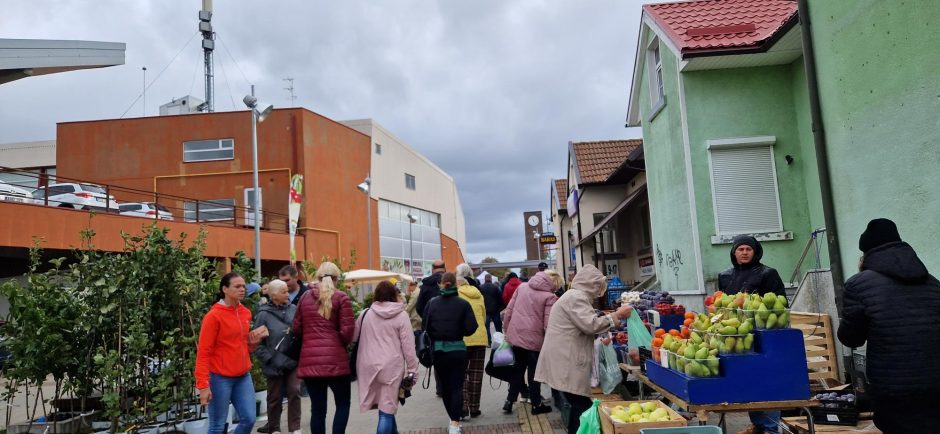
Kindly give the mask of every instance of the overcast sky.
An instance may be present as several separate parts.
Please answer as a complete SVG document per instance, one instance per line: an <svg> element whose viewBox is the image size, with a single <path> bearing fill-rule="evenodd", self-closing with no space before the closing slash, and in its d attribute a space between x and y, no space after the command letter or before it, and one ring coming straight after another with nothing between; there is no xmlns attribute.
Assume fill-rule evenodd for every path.
<svg viewBox="0 0 940 434"><path fill-rule="evenodd" d="M550 179L566 177L567 142L640 137L640 131L623 128L642 0L412 0L272 1L216 0L213 24L218 36L216 54L216 111L242 110L240 99L252 82L260 98L282 107L291 105L284 78L293 76L297 104L336 120L374 118L455 177L466 217L469 260L476 262L489 255L502 260L524 260L523 211L549 210ZM4 0L0 20L0 38L82 39L127 43L125 66L65 73L16 81L0 86L0 143L55 138L55 122L140 116L144 109L138 98L143 84L142 67L147 66L147 114L156 114L159 105L186 94L204 97L200 37L195 35L201 0Z"/></svg>

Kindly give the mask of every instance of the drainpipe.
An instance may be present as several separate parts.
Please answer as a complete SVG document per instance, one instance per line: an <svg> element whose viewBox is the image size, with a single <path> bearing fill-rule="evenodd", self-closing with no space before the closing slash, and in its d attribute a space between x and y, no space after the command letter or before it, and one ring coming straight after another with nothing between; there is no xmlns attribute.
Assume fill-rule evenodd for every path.
<svg viewBox="0 0 940 434"><path fill-rule="evenodd" d="M808 4L808 0L798 0L798 11L801 28L802 45L813 131L814 143L820 186L823 212L826 229L826 237L829 249L831 274L833 280L835 303L841 315L842 298L844 289L844 278L834 206L825 133L819 98L819 94Z"/></svg>
<svg viewBox="0 0 940 434"><path fill-rule="evenodd" d="M578 195L578 216L577 226L578 242L580 243L579 247L581 260L580 258L581 267L584 268L584 254L582 238L582 232L581 221L583 216L581 208L581 204L583 201L583 195L587 190L586 186Z"/></svg>

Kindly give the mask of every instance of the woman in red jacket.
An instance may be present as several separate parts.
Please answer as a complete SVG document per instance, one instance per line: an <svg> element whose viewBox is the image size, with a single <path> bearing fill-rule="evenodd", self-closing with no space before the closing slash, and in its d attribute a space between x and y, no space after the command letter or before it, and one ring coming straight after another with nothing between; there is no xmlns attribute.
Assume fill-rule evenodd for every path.
<svg viewBox="0 0 940 434"><path fill-rule="evenodd" d="M255 422L256 412L253 383L250 376L251 364L250 354L265 335L265 327L250 331L251 312L239 302L245 297L246 286L243 277L236 273L228 273L221 278L219 299L202 320L196 358L195 371L196 384L202 405L208 405L209 434L222 433L227 416L230 402L234 407L240 418L235 434L249 434Z"/></svg>
<svg viewBox="0 0 940 434"><path fill-rule="evenodd" d="M336 408L333 423L333 434L340 434L345 432L349 414L351 395L349 359L347 349L352 341L355 330L355 320L350 299L346 294L336 289L335 283L340 277L340 269L332 262L323 262L317 270L313 287L302 296L294 319L293 332L301 338L302 345L298 366L298 377L304 380L311 402L311 416L310 425L312 434L326 434L327 387L333 392Z"/></svg>

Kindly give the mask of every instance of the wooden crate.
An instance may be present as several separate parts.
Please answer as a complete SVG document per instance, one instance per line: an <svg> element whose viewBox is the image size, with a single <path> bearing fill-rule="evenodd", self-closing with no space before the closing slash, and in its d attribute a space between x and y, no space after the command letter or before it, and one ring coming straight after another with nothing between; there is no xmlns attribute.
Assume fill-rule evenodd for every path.
<svg viewBox="0 0 940 434"><path fill-rule="evenodd" d="M601 424L602 434L639 434L641 429L650 428L661 428L684 427L688 424L687 420L672 409L660 401L656 400L650 400L648 401L614 401L602 402L598 408L598 414ZM671 417L671 421L638 423L621 423L613 421L610 416L610 410L617 405L627 407L633 402L641 403L650 401L655 402L657 407L664 408Z"/></svg>
<svg viewBox="0 0 940 434"><path fill-rule="evenodd" d="M791 312L791 327L798 329L803 333L807 363L810 372L809 377L812 383L827 382L839 382L840 380L835 342L836 337L832 328L831 317L827 314L800 312Z"/></svg>

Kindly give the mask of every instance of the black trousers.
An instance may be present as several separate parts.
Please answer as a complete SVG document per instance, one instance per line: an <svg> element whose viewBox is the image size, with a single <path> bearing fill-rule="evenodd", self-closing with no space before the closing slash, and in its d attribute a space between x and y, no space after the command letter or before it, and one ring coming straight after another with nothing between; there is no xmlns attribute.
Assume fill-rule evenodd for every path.
<svg viewBox="0 0 940 434"><path fill-rule="evenodd" d="M507 400L515 403L522 388L526 387L526 381L528 385L529 397L533 408L542 404L540 392L541 388L541 383L535 382L534 377L540 352L528 350L520 347L513 347L514 356L516 362L515 366L517 369L515 378L509 385Z"/></svg>
<svg viewBox="0 0 940 434"><path fill-rule="evenodd" d="M591 407L593 403L591 399L587 397L566 392L563 392L564 396L570 405L571 406L567 429L567 434L576 434L580 426L580 416Z"/></svg>
<svg viewBox="0 0 940 434"><path fill-rule="evenodd" d="M936 397L921 397L916 399L908 398L881 398L873 397L874 417L875 426L885 434L915 434L940 433L940 419L935 408Z"/></svg>
<svg viewBox="0 0 940 434"><path fill-rule="evenodd" d="M447 352L437 351L434 354L434 370L437 372L445 408L451 421L458 421L462 418L463 402L463 390L466 373L467 363L467 351L451 351Z"/></svg>

